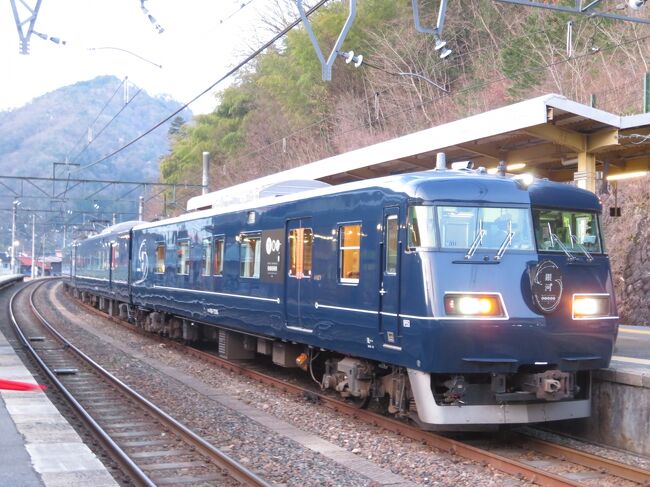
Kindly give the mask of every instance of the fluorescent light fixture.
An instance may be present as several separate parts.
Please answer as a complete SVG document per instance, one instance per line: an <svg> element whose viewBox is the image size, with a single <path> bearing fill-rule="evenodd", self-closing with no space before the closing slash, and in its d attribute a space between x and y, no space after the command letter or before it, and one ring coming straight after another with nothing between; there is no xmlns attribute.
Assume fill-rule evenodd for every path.
<svg viewBox="0 0 650 487"><path fill-rule="evenodd" d="M607 176L607 181L616 181L628 179L645 176L648 174L648 171L634 171L632 172L626 172Z"/></svg>
<svg viewBox="0 0 650 487"><path fill-rule="evenodd" d="M525 163L513 163L506 166L506 170L509 171L514 171L522 169L527 166L526 165ZM498 170L498 167L494 167L487 170L488 174L497 174Z"/></svg>
<svg viewBox="0 0 650 487"><path fill-rule="evenodd" d="M525 186L530 186L534 181L534 177L532 174L528 173L524 173L524 174L517 175L512 178L518 181Z"/></svg>
<svg viewBox="0 0 650 487"><path fill-rule="evenodd" d="M522 169L527 166L526 165L525 163L512 163L514 164L507 165L506 169L509 171L514 171Z"/></svg>

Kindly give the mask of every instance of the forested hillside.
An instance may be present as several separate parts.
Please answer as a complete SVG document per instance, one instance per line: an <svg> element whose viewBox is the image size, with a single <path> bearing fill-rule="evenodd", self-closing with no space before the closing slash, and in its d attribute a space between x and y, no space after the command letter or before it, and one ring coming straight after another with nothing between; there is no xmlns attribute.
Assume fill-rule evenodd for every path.
<svg viewBox="0 0 650 487"><path fill-rule="evenodd" d="M23 107L10 111L0 113L0 170L4 175L25 176L46 176L52 174L53 162L61 163L66 161L84 166L100 159L134 138L180 107L180 103L166 98L150 96L136 86L130 85L128 103L125 102L122 80L112 76L104 76L61 88L35 99ZM169 145L167 124L136 144L102 164L94 165L92 173L79 172L78 176L90 179L121 179L143 181L156 181L158 177L159 159L167 152ZM189 111L183 115L188 119L192 116Z"/></svg>
<svg viewBox="0 0 650 487"><path fill-rule="evenodd" d="M198 117L174 136L173 152L161 162L161 177L166 182L199 182L201 151L211 151L213 180L219 188L483 111L551 91L588 104L593 94L598 108L627 113L640 111L642 80L649 52L645 38L648 29L635 24L583 16L574 18L554 12L502 4L490 0L450 1L443 36L454 53L440 60L432 37L415 31L410 0L359 0L357 18L341 50L363 54L366 62L357 69L340 58L335 62L332 82L321 82L321 67L304 28L293 29L282 42L255 59L239 76L235 84L221 92L214 113ZM326 56L336 38L348 12L344 2L330 2L310 18ZM271 31L278 31L297 15L294 1L277 0L279 17L268 21ZM434 26L438 2L421 2L422 25ZM573 51L567 57L567 21L573 20ZM271 33L262 32L260 38L271 37ZM414 73L419 77L397 73Z"/></svg>

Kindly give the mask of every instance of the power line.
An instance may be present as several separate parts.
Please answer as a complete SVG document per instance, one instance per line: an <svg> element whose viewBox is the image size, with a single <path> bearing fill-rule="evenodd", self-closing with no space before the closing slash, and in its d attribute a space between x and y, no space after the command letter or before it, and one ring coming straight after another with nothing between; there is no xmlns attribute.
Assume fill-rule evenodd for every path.
<svg viewBox="0 0 650 487"><path fill-rule="evenodd" d="M280 143L284 140L295 136L313 127L321 125L336 119L339 120L352 121L352 116L347 117L338 115L329 115L314 122L312 122L260 148L248 152L241 156L236 157L235 160L239 160L262 151L262 150ZM451 64L449 58L444 61L438 61L436 65L443 65L448 69L460 68L465 66L465 59L479 52L494 49L490 47L480 47L480 48L464 52L460 55L454 54L451 58L457 62ZM538 34L549 34L552 30L548 28L544 28L533 31L528 31L520 35L509 39L509 43ZM384 69L377 65L369 63L365 58L360 66L367 66L387 73L392 76L402 76L402 74ZM360 105L369 101L368 97L351 102L353 105ZM585 23L592 19L582 17L575 21L576 24ZM384 88L386 89L374 93L373 96L377 96L391 90L391 88ZM404 73L404 75L409 75L417 77L422 76L415 73ZM587 54L594 54L599 51L594 51ZM600 23L603 19L595 19ZM448 90L442 90L452 95ZM382 116L382 120L388 117Z"/></svg>
<svg viewBox="0 0 650 487"><path fill-rule="evenodd" d="M101 135L117 118L133 101L142 91L142 88L139 88L137 92L124 104L122 105L120 109L92 138L84 147L72 160L73 163L87 150L89 146L97 140Z"/></svg>
<svg viewBox="0 0 650 487"><path fill-rule="evenodd" d="M232 12L226 17L222 19L220 19L219 24L223 24L229 21L229 20L240 12L249 5L256 0L248 0L248 1L241 4L237 9Z"/></svg>
<svg viewBox="0 0 650 487"><path fill-rule="evenodd" d="M300 24L301 19L299 18L290 24L237 65L216 81L178 109L155 125L127 143L109 154L94 162L80 168L77 170L84 170L106 161L137 142L160 127L187 108L191 104L207 93L230 76L238 71L265 50L271 46L295 27ZM305 13L308 16L312 14L326 3L329 0L321 0Z"/></svg>
<svg viewBox="0 0 650 487"><path fill-rule="evenodd" d="M123 79L108 100L105 103L99 112L94 119L90 124L87 129L87 130L91 129L94 124L96 123L99 118L109 105L113 99L120 90L127 79ZM83 133L75 143L72 150L68 153L70 154L74 151L84 137Z"/></svg>

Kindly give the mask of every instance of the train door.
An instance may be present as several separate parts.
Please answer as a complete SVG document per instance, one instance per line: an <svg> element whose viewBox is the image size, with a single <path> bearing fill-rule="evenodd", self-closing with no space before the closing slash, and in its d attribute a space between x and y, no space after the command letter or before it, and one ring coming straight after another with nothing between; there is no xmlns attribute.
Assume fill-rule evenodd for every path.
<svg viewBox="0 0 650 487"><path fill-rule="evenodd" d="M387 348L400 346L399 325L399 306L400 302L399 269L400 265L399 252L399 207L394 207L384 208L382 230L382 239L380 247L381 261L381 273L379 294L380 312L380 330L383 337L384 344Z"/></svg>
<svg viewBox="0 0 650 487"><path fill-rule="evenodd" d="M285 281L285 315L287 327L309 331L313 328L308 321L307 316L314 305L313 292L312 265L313 232L311 218L303 218L287 221L287 240L286 244L287 254L287 277Z"/></svg>

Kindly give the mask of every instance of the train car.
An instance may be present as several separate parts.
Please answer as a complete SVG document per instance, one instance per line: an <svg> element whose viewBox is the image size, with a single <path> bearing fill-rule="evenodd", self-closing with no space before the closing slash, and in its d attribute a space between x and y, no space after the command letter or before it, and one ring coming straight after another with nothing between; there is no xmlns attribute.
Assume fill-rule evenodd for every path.
<svg viewBox="0 0 650 487"><path fill-rule="evenodd" d="M74 243L72 253L72 271L70 283L79 293L85 293L84 297L90 300L97 301L97 305L104 310L109 303L130 303L130 292L129 283L131 227L142 222L132 221L117 224L106 228L99 234Z"/></svg>
<svg viewBox="0 0 650 487"><path fill-rule="evenodd" d="M269 354L276 365L304 368L324 388L330 388L362 406L374 398L391 413L412 418L425 428L526 423L584 417L590 414L590 370L608 366L617 332L617 318L610 269L599 223L600 204L593 194L568 185L539 180L530 184L513 177L486 174L485 170L437 170L363 181L186 214L173 219L138 225L132 229L131 290L132 318L142 327L184 340L214 340L221 354L235 359Z"/></svg>

